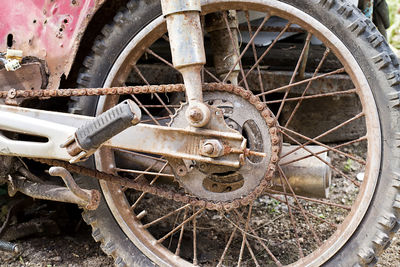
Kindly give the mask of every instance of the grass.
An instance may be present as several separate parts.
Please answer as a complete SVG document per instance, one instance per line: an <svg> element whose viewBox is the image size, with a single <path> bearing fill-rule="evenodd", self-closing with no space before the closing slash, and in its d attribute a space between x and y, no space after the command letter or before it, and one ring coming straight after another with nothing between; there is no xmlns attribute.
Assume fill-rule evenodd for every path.
<svg viewBox="0 0 400 267"><path fill-rule="evenodd" d="M391 26L387 32L389 41L392 46L397 49L400 49L400 1L398 0L387 0L389 7Z"/></svg>

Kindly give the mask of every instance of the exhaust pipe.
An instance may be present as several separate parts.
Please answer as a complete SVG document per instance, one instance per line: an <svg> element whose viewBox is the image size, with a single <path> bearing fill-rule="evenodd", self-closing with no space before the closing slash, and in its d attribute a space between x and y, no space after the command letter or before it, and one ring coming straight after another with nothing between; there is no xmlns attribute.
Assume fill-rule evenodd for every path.
<svg viewBox="0 0 400 267"><path fill-rule="evenodd" d="M310 153L303 149L300 149L289 155L282 158L280 162L282 168L293 190L297 195L314 198L329 198L329 188L331 184L331 170L329 166L322 161L330 163L330 159L327 152L323 152L326 148L319 146L306 146L307 149L318 155L323 161L315 157L310 155ZM155 158L147 157L143 157L143 155L136 153L123 154L122 153L119 158L119 163L128 166L134 162L138 168L145 168L152 165L152 172L159 172L165 163L159 161ZM278 172L273 179L273 187L269 188L271 189L270 193L284 192L281 180ZM281 156L283 156L299 146L284 144L282 148ZM164 173L172 174L172 170L168 167L164 169ZM163 177L158 181L171 182L170 178ZM289 188L285 183L286 191L287 193L291 193Z"/></svg>
<svg viewBox="0 0 400 267"><path fill-rule="evenodd" d="M327 152L319 153L327 149L321 146L306 146L307 149L318 155L323 161L314 156L310 156L310 153L303 149L300 149L282 158L280 162L282 169L286 176L293 190L297 195L314 198L329 198L329 188L331 184L331 171L329 166L322 161L330 163L330 159ZM281 192L284 192L282 183L284 183L287 193L291 193L289 188L286 184L285 180L277 174L273 179L273 187L270 189ZM289 145L283 145L281 155L282 156L293 150L299 146Z"/></svg>

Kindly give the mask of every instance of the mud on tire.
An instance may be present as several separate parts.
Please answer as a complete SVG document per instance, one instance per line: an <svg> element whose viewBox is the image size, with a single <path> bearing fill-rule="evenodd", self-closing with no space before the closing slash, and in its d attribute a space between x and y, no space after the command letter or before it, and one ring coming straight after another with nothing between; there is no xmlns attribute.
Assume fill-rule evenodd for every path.
<svg viewBox="0 0 400 267"><path fill-rule="evenodd" d="M379 177L374 194L368 209L355 232L339 250L336 254L327 260L326 266L370 266L375 264L382 252L390 243L392 237L399 227L400 213L400 186L399 145L400 133L399 129L400 107L399 93L400 89L400 74L398 60L392 52L383 37L367 18L353 6L342 0L281 0L284 2L310 15L331 30L346 46L351 52L367 78L377 105L382 137L382 158ZM134 36L150 22L161 14L159 1L139 1L133 0L115 16L114 21L105 27L96 41L91 53L85 60L77 82L80 87L102 87L111 68L122 51ZM151 266L156 265L134 245L123 231L111 212L103 198L99 209L95 211L85 211L83 215L86 222L92 226L94 239L102 244L103 251L113 257L117 266ZM98 97L86 97L72 99L70 106L70 112L88 115L95 115ZM82 184L89 188L101 189L97 181L86 177L78 177ZM88 165L94 168L94 162L92 158Z"/></svg>

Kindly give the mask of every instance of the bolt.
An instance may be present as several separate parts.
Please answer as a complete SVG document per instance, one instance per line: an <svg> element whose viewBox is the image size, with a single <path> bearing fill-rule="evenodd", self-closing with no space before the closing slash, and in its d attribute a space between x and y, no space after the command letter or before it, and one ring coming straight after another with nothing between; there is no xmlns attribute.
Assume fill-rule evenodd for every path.
<svg viewBox="0 0 400 267"><path fill-rule="evenodd" d="M206 154L212 154L214 151L214 146L210 143L205 143L203 146L203 152Z"/></svg>
<svg viewBox="0 0 400 267"><path fill-rule="evenodd" d="M227 126L228 124L228 128L229 127L232 129L237 130L238 130L238 129L237 125L233 122L228 122Z"/></svg>
<svg viewBox="0 0 400 267"><path fill-rule="evenodd" d="M187 174L186 167L182 165L178 167L177 170L177 175L180 176L185 176Z"/></svg>
<svg viewBox="0 0 400 267"><path fill-rule="evenodd" d="M192 108L189 112L189 117L192 122L199 122L203 119L203 115L200 109L198 108Z"/></svg>
<svg viewBox="0 0 400 267"><path fill-rule="evenodd" d="M13 88L9 90L7 96L7 97L12 99L16 97L17 93L16 89Z"/></svg>

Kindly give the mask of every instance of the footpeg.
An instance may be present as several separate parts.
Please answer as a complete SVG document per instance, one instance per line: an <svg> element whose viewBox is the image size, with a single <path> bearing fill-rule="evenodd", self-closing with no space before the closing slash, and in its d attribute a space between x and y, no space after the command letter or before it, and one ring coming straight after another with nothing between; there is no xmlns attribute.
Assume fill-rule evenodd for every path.
<svg viewBox="0 0 400 267"><path fill-rule="evenodd" d="M110 109L78 128L74 135L65 142L61 147L65 147L70 155L74 157L70 161L70 163L75 163L87 158L91 155L105 142L114 136L131 126L139 123L141 118L141 112L139 107L131 100L125 100L116 106Z"/></svg>

